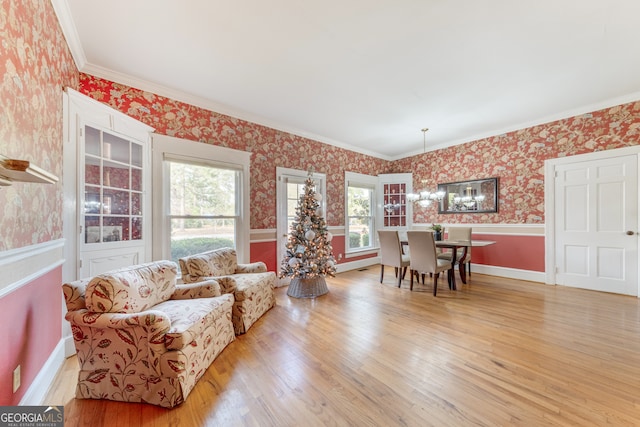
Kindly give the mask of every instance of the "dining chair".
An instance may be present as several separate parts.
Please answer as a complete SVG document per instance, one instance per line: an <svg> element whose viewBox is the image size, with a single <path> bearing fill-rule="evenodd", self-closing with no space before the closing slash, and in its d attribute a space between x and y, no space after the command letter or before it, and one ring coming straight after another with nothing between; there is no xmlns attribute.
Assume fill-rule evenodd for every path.
<svg viewBox="0 0 640 427"><path fill-rule="evenodd" d="M472 227L450 227L448 233L447 240L460 241L472 241ZM471 273L471 269L470 265L471 261L471 246L468 246L464 260L461 259L464 251L458 252L456 256L460 271L465 269L467 270L470 277ZM437 257L451 261L451 251L443 252Z"/></svg>
<svg viewBox="0 0 640 427"><path fill-rule="evenodd" d="M410 266L410 276L411 274L410 288L412 291L413 287L414 275L419 278L420 273L423 275L423 282L425 273L430 273L433 278L433 295L436 296L437 292L437 283L440 273L449 270L448 274L452 274L452 266L450 261L445 259L439 259L437 256L435 242L433 232L427 231L408 231L408 241L411 249Z"/></svg>
<svg viewBox="0 0 640 427"><path fill-rule="evenodd" d="M440 229L440 237L436 238L437 236L435 230L431 227L429 227L425 230L434 233L434 240L440 240L444 238L446 232L446 228L442 226ZM436 253L439 255L443 253L443 252L442 248L436 247Z"/></svg>
<svg viewBox="0 0 640 427"><path fill-rule="evenodd" d="M383 281L385 265L391 266L395 268L396 276L398 279L398 287L400 287L405 275L410 262L409 255L403 253L401 244L397 230L379 230L378 232L380 247L381 266L380 283L384 282Z"/></svg>

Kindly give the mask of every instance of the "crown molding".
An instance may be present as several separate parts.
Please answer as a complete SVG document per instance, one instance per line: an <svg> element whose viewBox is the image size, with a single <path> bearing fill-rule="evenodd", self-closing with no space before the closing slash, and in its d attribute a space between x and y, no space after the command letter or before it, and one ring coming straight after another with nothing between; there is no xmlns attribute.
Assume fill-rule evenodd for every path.
<svg viewBox="0 0 640 427"><path fill-rule="evenodd" d="M509 127L497 129L487 132L470 136L465 138L451 141L446 143L428 146L425 152L417 150L403 155L394 157L388 160L397 160L422 154L429 152L484 139L498 136L502 136L508 133L574 117L625 104L632 102L640 101L640 92L634 92L629 94L585 105L569 110L543 117L532 121L520 123Z"/></svg>
<svg viewBox="0 0 640 427"><path fill-rule="evenodd" d="M66 40L75 63L78 70L82 70L86 66L87 62L86 56L82 47L78 33L67 0L51 0L51 3L57 16L61 29Z"/></svg>
<svg viewBox="0 0 640 427"><path fill-rule="evenodd" d="M87 63L80 71L87 74L132 87L211 111L270 128L355 152L385 160L391 160L390 158L374 151L366 150L309 132L279 123L251 113L189 93L181 91L143 79L102 67Z"/></svg>
<svg viewBox="0 0 640 427"><path fill-rule="evenodd" d="M188 93L174 89L126 74L88 63L67 0L51 0L55 12L77 68L80 72L102 78L192 105L211 111L298 136L384 160L392 159L374 151L366 150L309 132L289 126L207 99Z"/></svg>
<svg viewBox="0 0 640 427"><path fill-rule="evenodd" d="M394 161L423 154L429 152L501 135L536 126L581 115L627 103L640 100L640 91L618 97L608 99L546 116L530 121L469 136L444 143L427 146L425 150L416 150L397 156L387 156L373 150L364 149L323 136L290 126L220 103L189 93L178 90L143 79L88 63L69 7L68 0L51 0L55 12L77 68L81 72L146 91L165 97L192 105L214 112L298 136L387 161Z"/></svg>

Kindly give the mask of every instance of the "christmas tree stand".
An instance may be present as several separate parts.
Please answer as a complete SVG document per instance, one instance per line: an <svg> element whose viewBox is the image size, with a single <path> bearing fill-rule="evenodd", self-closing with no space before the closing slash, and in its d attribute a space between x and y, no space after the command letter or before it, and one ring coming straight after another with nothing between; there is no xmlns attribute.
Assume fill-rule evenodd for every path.
<svg viewBox="0 0 640 427"><path fill-rule="evenodd" d="M297 277L292 279L289 285L287 293L288 296L298 298L312 298L323 295L329 292L324 276L317 276L310 278L303 278Z"/></svg>

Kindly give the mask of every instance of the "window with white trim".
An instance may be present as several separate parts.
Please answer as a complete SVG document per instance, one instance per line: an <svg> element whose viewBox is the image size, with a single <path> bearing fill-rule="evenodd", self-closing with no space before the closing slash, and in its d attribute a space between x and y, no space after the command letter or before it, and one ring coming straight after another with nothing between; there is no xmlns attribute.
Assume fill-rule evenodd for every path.
<svg viewBox="0 0 640 427"><path fill-rule="evenodd" d="M170 259L177 262L181 257L223 247L232 247L236 249L239 262L249 262L249 175L250 153L162 135L153 135L152 157L153 161L154 206L153 217L153 259Z"/></svg>
<svg viewBox="0 0 640 427"><path fill-rule="evenodd" d="M182 159L177 160L165 158L169 184L169 199L170 259L176 262L182 257L222 247L236 248L237 226L240 214L238 196L241 192L239 185L241 171L218 166L201 161L196 162Z"/></svg>
<svg viewBox="0 0 640 427"><path fill-rule="evenodd" d="M346 187L345 196L345 204L346 220L345 229L346 233L345 244L345 253L354 253L374 249L377 244L375 222L375 208L376 204L375 197L376 193L377 177L367 175L345 172L345 183Z"/></svg>

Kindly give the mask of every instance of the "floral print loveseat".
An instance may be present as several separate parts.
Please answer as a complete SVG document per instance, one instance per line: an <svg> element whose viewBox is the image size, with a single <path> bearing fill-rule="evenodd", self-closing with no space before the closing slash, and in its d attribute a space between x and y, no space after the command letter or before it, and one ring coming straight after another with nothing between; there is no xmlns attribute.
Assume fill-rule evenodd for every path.
<svg viewBox="0 0 640 427"><path fill-rule="evenodd" d="M235 298L233 309L232 318L236 335L242 334L265 313L275 305L275 295L274 291L276 276L274 272L268 272L266 266L263 262L257 262L246 264L238 264L236 250L231 248L222 248L184 257L179 259L182 276L182 280L186 283L193 283L198 281L215 279L220 285L223 293L232 293Z"/></svg>
<svg viewBox="0 0 640 427"><path fill-rule="evenodd" d="M233 302L233 295L221 294L220 285L214 280L186 285L176 285L177 264L170 261L159 261L112 271L92 278L64 284L63 291L67 308L66 319L70 322L80 368L75 397L149 403L165 407L173 407L183 402L214 359L235 337L231 319Z"/></svg>

